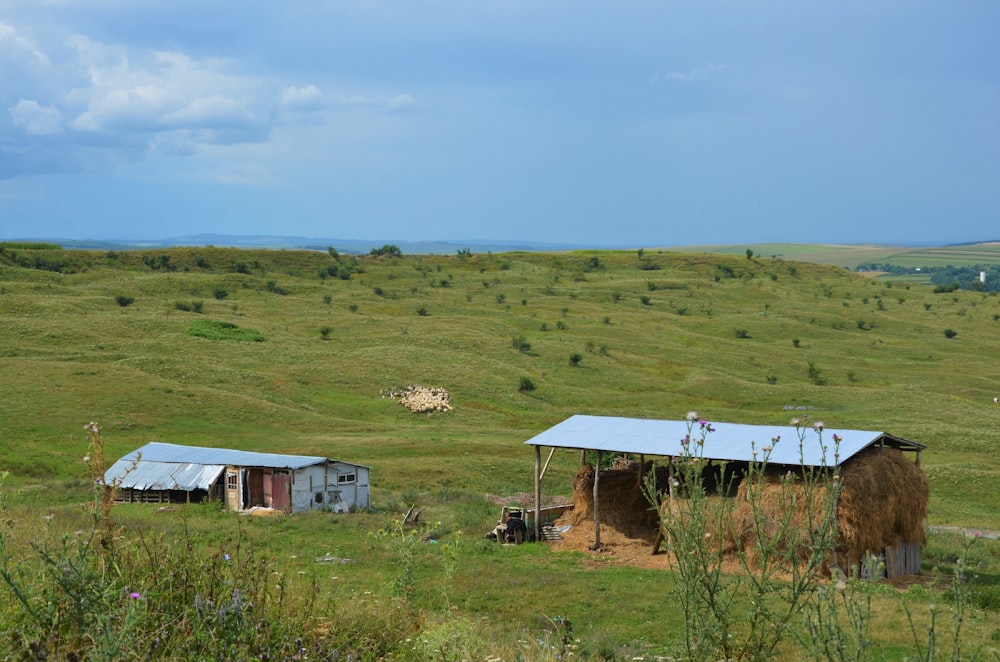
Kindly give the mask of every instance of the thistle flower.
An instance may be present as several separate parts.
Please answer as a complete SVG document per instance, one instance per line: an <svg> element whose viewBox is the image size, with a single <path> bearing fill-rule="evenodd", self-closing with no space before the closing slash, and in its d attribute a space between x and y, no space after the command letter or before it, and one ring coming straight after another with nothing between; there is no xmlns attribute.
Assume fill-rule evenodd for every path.
<svg viewBox="0 0 1000 662"><path fill-rule="evenodd" d="M790 421L790 425L794 426L795 427L799 427L801 423L801 419L797 417L793 417Z"/></svg>
<svg viewBox="0 0 1000 662"><path fill-rule="evenodd" d="M817 421L813 423L812 428L818 432L821 432L824 428L824 423L821 421Z"/></svg>
<svg viewBox="0 0 1000 662"><path fill-rule="evenodd" d="M697 412L693 411L689 411L686 415L686 420L691 421L693 421L698 420L698 416Z"/></svg>
<svg viewBox="0 0 1000 662"><path fill-rule="evenodd" d="M131 592L130 592L128 597L133 600L141 598L141 594L137 592L133 591Z"/></svg>

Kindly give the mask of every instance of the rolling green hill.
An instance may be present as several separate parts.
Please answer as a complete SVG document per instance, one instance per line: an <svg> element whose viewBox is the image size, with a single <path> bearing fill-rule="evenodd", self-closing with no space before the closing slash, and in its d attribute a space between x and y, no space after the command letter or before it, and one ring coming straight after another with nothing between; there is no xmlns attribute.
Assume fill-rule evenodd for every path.
<svg viewBox="0 0 1000 662"><path fill-rule="evenodd" d="M151 440L337 456L374 466L375 494L412 486L454 485L496 494L530 490L532 456L522 441L573 413L675 418L692 409L711 420L784 424L794 408L835 427L883 430L928 445L922 460L932 486L931 522L998 528L1000 462L992 451L1000 441L999 376L994 368L1000 299L987 293L935 293L927 286L874 281L836 267L777 258L644 251L348 258L321 252L185 248L117 253L19 249L20 256L67 273L13 266L10 250L0 256L0 361L3 408L0 414L0 462L21 485L43 480L69 499L80 467L82 424L94 419L104 424L111 452L119 455ZM380 394L384 389L412 383L444 387L453 395L453 412L416 416ZM230 333L206 337L205 326ZM520 390L524 378L537 388Z"/></svg>
<svg viewBox="0 0 1000 662"><path fill-rule="evenodd" d="M0 622L17 624L0 633L0 657L83 654L104 659L293 659L452 659L599 660L684 658L685 613L678 606L679 574L606 552L550 552L545 545L501 546L481 536L495 524L498 506L532 490L534 456L523 441L574 413L681 419L691 409L710 421L781 424L805 415L830 427L881 430L928 445L920 460L931 484L930 535L922 556L926 576L910 590L850 582L843 605L825 615L787 612L786 591L765 582L759 602L735 574L722 583L733 588L731 635L751 642L757 629L742 620L761 606L797 618L777 621L780 658L808 659L831 639L820 632L804 645L793 637L809 618L858 619L868 632L855 644L889 660L973 651L994 652L998 636L997 543L986 538L999 527L1000 407L994 336L1000 324L1000 297L987 292L936 292L926 285L875 280L838 267L767 256L608 251L355 257L328 252L182 248L141 252L89 252L9 245L0 256ZM100 422L108 461L151 441L335 457L372 466L372 510L339 516L317 511L289 517L239 517L210 506L118 505L93 519L82 505L95 496L85 423ZM411 384L442 387L451 394L451 411L416 415L383 393ZM580 455L556 454L546 473L546 490L569 496ZM938 531L945 525L986 529L980 540ZM418 525L401 523L411 506L422 514ZM821 586L808 609L822 609L825 594ZM87 536L108 526L102 545Z"/></svg>

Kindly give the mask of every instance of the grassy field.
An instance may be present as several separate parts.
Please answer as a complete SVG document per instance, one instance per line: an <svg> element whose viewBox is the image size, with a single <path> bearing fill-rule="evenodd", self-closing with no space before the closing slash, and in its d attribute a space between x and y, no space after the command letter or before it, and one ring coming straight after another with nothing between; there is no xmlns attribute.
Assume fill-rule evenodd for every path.
<svg viewBox="0 0 1000 662"><path fill-rule="evenodd" d="M715 245L680 247L673 249L679 252L693 252L726 255L745 255L747 248L760 258L773 257L840 266L850 270L867 263L891 264L909 268L955 266L1000 266L1000 243L990 242L925 248L878 245L789 244L783 243L739 245Z"/></svg>
<svg viewBox="0 0 1000 662"><path fill-rule="evenodd" d="M661 614L670 576L609 564L598 574L585 558L548 554L540 547L501 550L472 544L497 518L487 495L505 497L532 490L533 453L522 442L574 413L681 419L692 408L707 420L785 425L796 407L832 427L881 430L928 445L921 459L933 491L928 524L1000 530L1000 462L994 450L1000 443L1000 378L995 369L1000 298L962 291L936 295L926 284L874 281L775 246L729 255L616 251L348 258L321 252L193 248L133 253L17 251L59 265L64 273L16 267L0 252L0 395L0 469L7 470L6 501L29 519L55 513L66 519L87 496L85 422L101 422L111 460L151 440L333 457L373 466L373 513L331 520L312 516L252 522L235 531L226 515L182 518L137 507L121 508L124 522L171 532L184 525L199 530L199 544L215 550L249 535L288 571L303 563L324 581L350 584L356 594L386 581L386 551L370 535L414 503L423 508L443 541L460 532L469 543L461 571L453 573L448 604L467 617L515 623L559 615L576 620L575 634L619 651L668 650L673 640ZM455 409L445 414L414 415L380 392L413 383L448 388ZM579 457L556 455L546 488L568 496ZM445 559L438 550L421 551L429 609ZM996 611L986 611L971 631L980 643L1000 634ZM983 574L1000 582L998 551L984 540ZM338 569L305 562L328 553L357 560ZM927 560L947 567L952 551ZM634 614L622 616L621 604L634 605ZM537 388L521 391L524 378Z"/></svg>

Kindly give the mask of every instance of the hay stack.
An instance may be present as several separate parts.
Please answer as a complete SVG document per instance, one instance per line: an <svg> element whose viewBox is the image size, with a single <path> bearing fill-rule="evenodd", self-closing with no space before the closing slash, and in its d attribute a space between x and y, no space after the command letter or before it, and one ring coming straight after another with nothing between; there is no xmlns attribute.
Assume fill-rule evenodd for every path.
<svg viewBox="0 0 1000 662"><path fill-rule="evenodd" d="M929 500L929 485L921 469L897 449L870 448L855 456L841 468L841 487L837 509L837 560L845 572L855 567L868 552L878 555L902 542L926 543L924 524ZM635 462L600 471L599 492L601 524L631 539L653 539L659 519L645 497L639 479L639 465ZM795 482L787 494L780 481L790 467L772 466L768 470L760 500L763 519L763 536L773 536L780 531L783 514L791 510L793 531L787 542L795 547L795 557L803 561L809 558L808 530L820 526L827 497L826 487L818 486L811 495L812 503L807 503L802 481ZM752 509L748 501L748 486L744 480L739 486L731 512L729 534L720 541L724 552L735 553L736 549L746 550L750 564L755 564L754 550L759 548ZM573 493L574 511L563 518L561 523L584 527L593 521L593 467L586 465L575 475ZM667 467L657 467L657 486L666 486Z"/></svg>
<svg viewBox="0 0 1000 662"><path fill-rule="evenodd" d="M635 462L618 462L613 468L601 470L598 490L600 525L610 527L630 538L646 538L655 534L659 518L644 494L639 475L639 464ZM593 498L594 468L585 464L574 477L573 486L574 510L565 517L564 523L575 526L593 521ZM666 471L661 468L656 475L659 481L661 472ZM652 465L647 463L647 469Z"/></svg>
<svg viewBox="0 0 1000 662"><path fill-rule="evenodd" d="M886 548L905 542L925 542L924 521L929 500L929 485L921 469L896 449L871 448L858 454L841 468L841 490L837 508L838 562L845 571L857 565L866 553L882 554ZM797 481L787 495L780 482L781 472L776 466L774 471L769 471L760 497L765 536L777 534L783 514L791 507L793 514L792 521L801 533L792 536L790 542L796 546L796 558L806 560L811 552L807 544L808 526L820 526L827 497L826 487L816 487L811 496L812 504L807 503L802 483ZM737 503L732 514L732 527L726 551L732 551L738 546L747 551L751 564L755 561L752 550L759 548L752 509L747 499L748 487L745 481L738 486Z"/></svg>
<svg viewBox="0 0 1000 662"><path fill-rule="evenodd" d="M898 450L870 448L855 456L841 470L842 485L838 513L841 550L850 565L856 565L867 552L880 553L887 547L906 542L927 543L923 523L926 518L929 500L929 484L923 471Z"/></svg>

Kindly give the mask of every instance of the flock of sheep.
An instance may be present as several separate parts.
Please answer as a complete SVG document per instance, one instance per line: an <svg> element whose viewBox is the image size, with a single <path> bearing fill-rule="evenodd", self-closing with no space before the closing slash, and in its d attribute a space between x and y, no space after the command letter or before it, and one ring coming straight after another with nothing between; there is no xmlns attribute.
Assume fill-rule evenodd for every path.
<svg viewBox="0 0 1000 662"><path fill-rule="evenodd" d="M446 412L452 409L450 395L446 389L412 384L400 390L394 387L382 390L382 397L387 397L395 400L414 413L421 413Z"/></svg>

